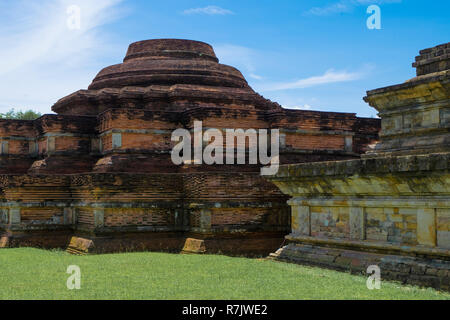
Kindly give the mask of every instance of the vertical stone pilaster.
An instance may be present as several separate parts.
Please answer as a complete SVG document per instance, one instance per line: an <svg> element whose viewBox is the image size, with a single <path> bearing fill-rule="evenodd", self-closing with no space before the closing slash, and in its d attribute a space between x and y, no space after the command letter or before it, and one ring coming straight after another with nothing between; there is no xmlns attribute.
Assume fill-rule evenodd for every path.
<svg viewBox="0 0 450 320"><path fill-rule="evenodd" d="M443 248L450 249L450 208L438 208L436 209L437 241L437 246Z"/></svg>
<svg viewBox="0 0 450 320"><path fill-rule="evenodd" d="M99 209L94 209L94 224L95 228L99 228L104 226L104 209L102 208L97 208Z"/></svg>
<svg viewBox="0 0 450 320"><path fill-rule="evenodd" d="M96 138L92 138L91 141L91 150L89 150L93 153L97 153L101 151L100 143L101 145L101 139Z"/></svg>
<svg viewBox="0 0 450 320"><path fill-rule="evenodd" d="M423 245L432 246L436 246L437 233L436 232L436 209L430 209L418 208L417 211L417 239L419 244Z"/></svg>
<svg viewBox="0 0 450 320"><path fill-rule="evenodd" d="M202 209L200 212L200 227L202 231L210 231L211 229L211 217L212 213L211 210Z"/></svg>
<svg viewBox="0 0 450 320"><path fill-rule="evenodd" d="M120 133L113 133L112 136L112 148L115 149L120 149L122 146L122 134Z"/></svg>
<svg viewBox="0 0 450 320"><path fill-rule="evenodd" d="M345 151L352 152L353 150L353 136L345 136Z"/></svg>
<svg viewBox="0 0 450 320"><path fill-rule="evenodd" d="M291 222L292 234L302 235L309 236L311 235L311 221L310 206L303 206L291 205Z"/></svg>
<svg viewBox="0 0 450 320"><path fill-rule="evenodd" d="M33 140L34 141L29 141L29 153L32 157L33 156L37 155L38 151L38 149L37 142Z"/></svg>
<svg viewBox="0 0 450 320"><path fill-rule="evenodd" d="M286 147L286 135L285 133L281 133L280 131L280 149L285 149Z"/></svg>
<svg viewBox="0 0 450 320"><path fill-rule="evenodd" d="M78 212L77 208L72 208L72 222L75 226L78 222Z"/></svg>
<svg viewBox="0 0 450 320"><path fill-rule="evenodd" d="M0 144L0 154L4 155L8 155L9 153L9 141L7 140L2 140Z"/></svg>
<svg viewBox="0 0 450 320"><path fill-rule="evenodd" d="M0 224L8 224L9 216L9 212L7 208L2 208L4 209L0 209Z"/></svg>
<svg viewBox="0 0 450 320"><path fill-rule="evenodd" d="M48 136L47 139L47 153L54 152L56 149L56 138L53 136Z"/></svg>
<svg viewBox="0 0 450 320"><path fill-rule="evenodd" d="M178 230L182 230L187 226L189 225L189 217L185 212L183 209L175 209L174 212L174 221L175 225L174 227Z"/></svg>
<svg viewBox="0 0 450 320"><path fill-rule="evenodd" d="M65 207L67 208L64 208L64 223L65 225L69 225L74 224L74 212L73 214L74 209L69 207Z"/></svg>
<svg viewBox="0 0 450 320"><path fill-rule="evenodd" d="M350 225L350 235L351 239L358 240L365 240L365 222L366 220L365 215L365 211L363 207L350 207L349 217Z"/></svg>
<svg viewBox="0 0 450 320"><path fill-rule="evenodd" d="M10 208L9 211L9 224L12 225L16 225L21 223L21 209L19 208Z"/></svg>

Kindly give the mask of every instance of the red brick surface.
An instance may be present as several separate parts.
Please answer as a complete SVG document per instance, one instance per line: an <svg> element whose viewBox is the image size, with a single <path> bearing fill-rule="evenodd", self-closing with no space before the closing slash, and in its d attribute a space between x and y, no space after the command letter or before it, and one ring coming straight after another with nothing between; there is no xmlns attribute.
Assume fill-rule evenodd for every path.
<svg viewBox="0 0 450 320"><path fill-rule="evenodd" d="M286 139L280 155L282 164L289 163L354 158L378 137L379 123L376 119L361 119L350 113L333 113L282 109L280 105L264 98L255 92L237 69L219 63L212 48L205 43L182 40L157 40L132 44L123 63L102 69L87 90L81 90L62 99L53 106L54 115L46 115L33 121L0 120L0 141L8 141L8 150L0 155L0 199L5 203L19 202L21 221L18 225L1 224L3 233L13 229L39 230L39 235L48 240L57 225L66 223L69 233L88 232L100 238L107 234L110 240L93 241L108 251L123 248L182 248L186 231L208 236L207 249L218 251L222 249L239 252L249 250L270 252L290 229L287 199L274 185L259 176L260 165L189 165L175 166L170 159L170 151L175 143L169 138L176 127L192 130L194 121L203 121L203 128L279 129ZM140 235L132 236L136 231L149 235L156 234L153 242ZM353 136L353 147L345 148L345 136ZM121 144L113 147L113 135L121 134ZM94 210L103 210L102 222L96 221ZM225 242L218 240L231 235L233 239ZM168 238L160 232L173 232ZM258 239L249 235L258 231ZM36 141L36 153L32 146Z"/></svg>

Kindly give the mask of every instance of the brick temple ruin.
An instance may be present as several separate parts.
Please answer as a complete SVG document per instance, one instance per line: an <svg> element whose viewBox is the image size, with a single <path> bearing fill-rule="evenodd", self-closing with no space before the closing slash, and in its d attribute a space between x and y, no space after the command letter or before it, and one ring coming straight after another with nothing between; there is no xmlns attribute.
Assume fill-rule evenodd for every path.
<svg viewBox="0 0 450 320"><path fill-rule="evenodd" d="M289 203L292 209L292 232L286 238L289 243L271 255L274 259L315 265L356 272L365 272L368 266L377 265L380 269L382 278L399 280L405 283L425 285L450 291L450 42L433 48L422 50L413 65L417 71L417 76L401 84L369 91L364 99L379 112L382 124L379 144L356 160L321 162L281 166L277 175L269 178L286 194L291 196Z"/></svg>
<svg viewBox="0 0 450 320"><path fill-rule="evenodd" d="M357 118L355 114L293 110L284 109L278 104L265 99L254 91L236 68L220 64L211 46L202 42L171 39L140 41L130 45L123 63L105 68L95 78L87 90L80 90L58 101L51 109L57 114L47 114L33 121L17 120L0 120L0 247L33 246L48 248L69 246L71 252L111 252L125 250L203 251L236 254L267 254L279 248L290 231L290 209L286 202L288 198L271 182L261 177L259 165L200 165L189 163L177 166L172 163L170 153L175 143L171 139L171 133L178 128L192 129L194 121L202 121L204 127L223 129L227 128L280 129L280 163L285 164L318 161L357 159L378 139L380 124L378 119Z"/></svg>

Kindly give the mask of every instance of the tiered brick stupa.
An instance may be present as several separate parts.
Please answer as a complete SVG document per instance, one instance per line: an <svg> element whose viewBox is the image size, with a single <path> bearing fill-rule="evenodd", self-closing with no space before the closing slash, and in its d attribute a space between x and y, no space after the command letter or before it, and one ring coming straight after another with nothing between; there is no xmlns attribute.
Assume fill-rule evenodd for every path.
<svg viewBox="0 0 450 320"><path fill-rule="evenodd" d="M130 45L123 63L105 68L96 77L87 90L80 90L58 101L51 109L57 114L45 115L34 121L0 120L1 153L0 158L0 228L2 232L2 246L27 245L49 247L65 247L73 236L72 249L101 252L123 250L182 250L187 238L200 239L193 244L209 252L249 253L264 254L276 249L290 229L289 207L285 204L287 199L272 183L261 179L258 165L174 165L169 154L176 143L171 141L171 133L178 128L192 129L195 120L203 121L203 128L279 128L281 133L280 163L287 163L357 158L378 136L379 120L358 118L353 114L287 110L255 93L237 69L219 63L211 46L202 42L170 39L137 42Z"/></svg>

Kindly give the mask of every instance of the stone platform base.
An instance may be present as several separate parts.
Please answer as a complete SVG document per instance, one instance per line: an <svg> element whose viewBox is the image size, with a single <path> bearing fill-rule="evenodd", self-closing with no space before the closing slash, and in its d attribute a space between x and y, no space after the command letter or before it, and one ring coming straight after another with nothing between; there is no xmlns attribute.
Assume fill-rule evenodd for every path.
<svg viewBox="0 0 450 320"><path fill-rule="evenodd" d="M234 256L266 256L277 249L283 244L285 233L251 232L239 234L207 234L172 232L158 232L148 233L142 232L101 235L85 233L75 233L70 231L61 231L43 232L39 231L27 232L9 232L0 234L0 248L25 247L34 247L48 249L58 248L74 254L84 254L93 253L97 254L108 253L142 251L154 251L180 253L180 252L191 253L223 254Z"/></svg>
<svg viewBox="0 0 450 320"><path fill-rule="evenodd" d="M80 235L72 237L66 251L73 254L88 254L92 253L96 254L120 252L145 251L155 251L179 253L195 253L222 254L234 256L266 256L280 247L284 240L283 234L248 234L239 236L228 236L212 237L198 234L156 233L136 233L132 234L128 234L109 236L102 236Z"/></svg>
<svg viewBox="0 0 450 320"><path fill-rule="evenodd" d="M375 253L360 251L307 244L295 243L290 243L268 256L275 260L300 264L323 267L340 271L349 271L354 274L362 274L366 275L367 267L371 265L377 265L381 271L381 279L399 281L404 284L408 284L422 286L431 287L442 290L450 291L450 261L435 258L433 259L416 256L407 256Z"/></svg>
<svg viewBox="0 0 450 320"><path fill-rule="evenodd" d="M153 251L170 252L180 252L186 239L175 233L160 233L129 233L117 235L99 235L79 234L72 237L68 243L66 251L75 254L98 254L124 252Z"/></svg>
<svg viewBox="0 0 450 320"><path fill-rule="evenodd" d="M11 231L0 234L0 248L28 247L32 247L46 249L65 248L69 242L73 233L71 230L60 230L51 232L45 231L46 232L36 231Z"/></svg>

